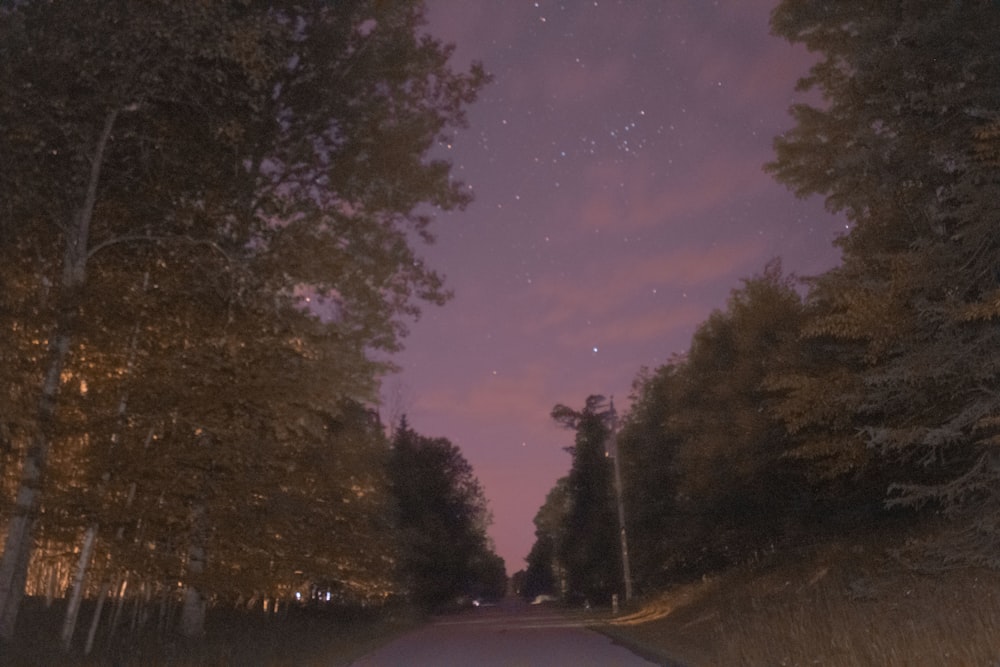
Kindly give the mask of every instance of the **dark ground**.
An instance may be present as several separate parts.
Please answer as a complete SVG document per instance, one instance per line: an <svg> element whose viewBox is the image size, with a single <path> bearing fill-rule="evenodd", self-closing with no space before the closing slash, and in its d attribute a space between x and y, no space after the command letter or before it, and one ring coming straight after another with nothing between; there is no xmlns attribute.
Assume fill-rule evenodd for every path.
<svg viewBox="0 0 1000 667"><path fill-rule="evenodd" d="M284 665L344 665L421 622L419 616L407 609L391 610L382 615L361 610L292 608L279 615L223 609L210 609L206 622L206 637L200 640L187 640L172 632L160 633L153 628L131 636L124 630L113 640L99 633L92 655L83 657L83 645L93 610L92 605L83 605L72 651L68 654L61 650L58 639L65 606L59 599L47 610L43 600L28 598L22 607L14 644L0 646L0 665L21 667L61 665L76 666L113 665L123 667L138 666L237 665L250 667Z"/></svg>

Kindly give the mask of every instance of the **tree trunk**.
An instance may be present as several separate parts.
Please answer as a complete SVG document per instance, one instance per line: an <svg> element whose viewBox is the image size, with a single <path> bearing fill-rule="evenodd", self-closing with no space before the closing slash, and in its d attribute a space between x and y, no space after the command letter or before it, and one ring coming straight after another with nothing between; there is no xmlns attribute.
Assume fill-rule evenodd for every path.
<svg viewBox="0 0 1000 667"><path fill-rule="evenodd" d="M122 577L121 581L115 592L115 604L114 609L110 623L108 634L109 639L114 637L117 632L121 618L126 598L126 594L128 590L129 580L129 575L127 571Z"/></svg>
<svg viewBox="0 0 1000 667"><path fill-rule="evenodd" d="M64 651L69 651L73 634L75 630L87 570L99 527L97 523L93 523L87 529L73 585L73 592L68 604L64 624L62 630L61 639ZM127 390L122 392L117 411L118 422L110 440L113 453L121 438L121 433L125 421L128 402ZM130 340L124 379L127 381L134 366L140 328L136 325ZM95 623L99 620L100 610L104 603L109 583L106 579L102 584L98 608L95 617ZM135 485L133 481L125 505L126 509L130 508L134 495ZM147 270L143 282L143 292L148 288L149 274ZM92 636L97 627L92 624L88 645L92 642ZM124 525L117 532L117 538L122 537ZM104 479L110 478L109 471Z"/></svg>
<svg viewBox="0 0 1000 667"><path fill-rule="evenodd" d="M206 606L204 597L197 585L193 584L191 580L197 582L204 573L205 567L205 508L203 504L198 504L192 509L191 535L188 553L187 573L189 580L185 586L182 611L179 630L182 636L190 638L199 637L204 634L205 610Z"/></svg>
<svg viewBox="0 0 1000 667"><path fill-rule="evenodd" d="M174 598L169 587L161 584L162 588L159 598L157 629L158 634L162 637L166 635L171 628L171 624L173 613L173 602ZM152 588L147 589L146 601L147 605L151 604Z"/></svg>
<svg viewBox="0 0 1000 667"><path fill-rule="evenodd" d="M189 638L201 637L204 633L204 625L206 610L205 600L199 589L191 585L186 585L184 592L183 605L179 631L182 636Z"/></svg>
<svg viewBox="0 0 1000 667"><path fill-rule="evenodd" d="M47 576L45 598L45 608L49 609L54 601L61 574L58 562L54 562L49 565Z"/></svg>
<svg viewBox="0 0 1000 667"><path fill-rule="evenodd" d="M24 594L27 572L33 545L33 530L40 504L40 494L52 438L61 376L76 329L86 277L90 229L105 154L117 116L117 110L110 110L106 116L102 130L96 142L84 199L65 237L64 262L60 287L58 316L50 343L48 363L37 410L38 429L26 453L14 508L8 526L3 555L0 559L0 640L9 641L13 638L17 617Z"/></svg>
<svg viewBox="0 0 1000 667"><path fill-rule="evenodd" d="M26 454L12 516L8 523L3 555L0 559L0 639L9 641L13 638L17 617L24 591L33 543L33 528L39 506L40 489L48 455L56 399L62 367L69 347L69 336L57 335L53 342L50 361L39 406L39 428Z"/></svg>
<svg viewBox="0 0 1000 667"><path fill-rule="evenodd" d="M106 578L102 583L96 603L95 608L89 629L84 649L84 655L88 655L91 653L105 602L107 597L110 586L110 583Z"/></svg>
<svg viewBox="0 0 1000 667"><path fill-rule="evenodd" d="M149 594L148 583L142 582L139 587L139 591L135 594L129 628L129 634L132 638L135 636L139 626L139 621L143 605Z"/></svg>
<svg viewBox="0 0 1000 667"><path fill-rule="evenodd" d="M86 530L77 566L73 581L72 592L68 603L60 637L63 650L67 652L70 650L72 637L76 626L87 571L96 540L98 529L97 524L92 524Z"/></svg>

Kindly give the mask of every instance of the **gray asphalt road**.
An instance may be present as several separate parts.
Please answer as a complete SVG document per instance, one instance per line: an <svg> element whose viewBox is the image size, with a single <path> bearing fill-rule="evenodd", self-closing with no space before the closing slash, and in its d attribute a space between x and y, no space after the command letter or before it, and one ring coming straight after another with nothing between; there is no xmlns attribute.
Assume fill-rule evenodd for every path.
<svg viewBox="0 0 1000 667"><path fill-rule="evenodd" d="M354 667L563 667L642 667L656 664L642 659L599 633L586 629L587 617L584 613L563 614L555 607L505 603L496 607L480 608L458 615L440 618L433 623L403 637L354 663Z"/></svg>

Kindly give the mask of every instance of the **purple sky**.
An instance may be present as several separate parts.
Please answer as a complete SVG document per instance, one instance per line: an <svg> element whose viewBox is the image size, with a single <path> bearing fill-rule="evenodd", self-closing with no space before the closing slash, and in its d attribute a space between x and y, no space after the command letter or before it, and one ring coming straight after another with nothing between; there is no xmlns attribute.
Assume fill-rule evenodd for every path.
<svg viewBox="0 0 1000 667"><path fill-rule="evenodd" d="M456 44L455 67L480 59L495 78L469 113L470 124L448 151L457 177L473 187L477 199L465 212L438 217L436 244L421 251L429 263L444 274L457 296L443 308L426 308L396 360L404 370L385 382L383 415L405 411L413 428L428 436L445 436L460 446L484 486L495 519L491 533L510 573L521 568L534 539L532 519L554 482L569 470L572 433L558 428L547 416L557 402L580 408L588 394L613 395L620 410L627 407L630 384L642 366L656 367L687 347L695 327L725 302L730 291L778 255L787 271L809 276L833 266L838 256L831 243L845 222L826 213L818 199L801 202L760 169L771 157L772 138L792 125L786 109L799 98L793 86L812 61L805 51L769 34L768 17L776 0L571 0L429 0L429 33Z"/></svg>

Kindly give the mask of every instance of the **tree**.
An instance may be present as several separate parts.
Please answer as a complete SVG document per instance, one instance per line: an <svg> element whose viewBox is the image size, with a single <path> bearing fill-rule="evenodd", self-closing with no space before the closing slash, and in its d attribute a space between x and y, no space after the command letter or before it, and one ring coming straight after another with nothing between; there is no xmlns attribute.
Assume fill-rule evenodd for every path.
<svg viewBox="0 0 1000 667"><path fill-rule="evenodd" d="M999 168L988 157L999 104L995 82L1000 72L1000 58L993 46L1000 35L1000 16L992 2L890 4L783 2L772 15L773 32L820 53L821 59L798 85L820 92L826 105L793 107L796 128L774 142L777 156L769 170L801 196L822 194L831 210L845 212L853 227L840 239L845 265L816 281L827 308L807 326L807 333L860 343L860 380L849 390L856 395L848 401L870 447L893 463L892 504L939 507L957 517L966 534L954 536L943 557L995 564L998 531L992 518L1000 504L995 494L1000 467L993 452L1000 409L997 388L998 367L991 351L999 342L994 324L1000 252L994 233Z"/></svg>
<svg viewBox="0 0 1000 667"><path fill-rule="evenodd" d="M63 248L59 273L48 277L56 295L36 419L37 430L25 454L17 502L8 525L3 558L0 562L0 639L11 639L30 555L31 535L54 432L57 399L64 368L78 329L89 263L101 237L120 217L102 214L106 184L115 182L115 173L143 182L143 164L130 161L112 146L120 137L125 144L138 140L121 118L151 99L206 105L220 91L209 83L208 72L232 71L238 77L243 63L223 46L227 40L202 41L198 19L220 20L221 16L194 12L177 29L164 32L155 12L167 6L149 5L151 22L123 12L123 3L83 3L73 4L18 3L2 14L5 41L2 56L11 63L3 68L6 103L0 109L6 131L2 149L8 173L0 205L8 214L13 235L48 222ZM168 91L163 84L168 72L178 72L180 86ZM163 138L154 131L149 135L155 143ZM194 87L204 87L203 97L196 96ZM154 66L148 57L155 51L158 60Z"/></svg>
<svg viewBox="0 0 1000 667"><path fill-rule="evenodd" d="M546 496L545 501L536 514L533 520L535 527L535 541L526 559L527 563L521 590L522 597L530 599L543 594L562 594L567 586L565 569L560 558L565 540L566 519L569 511L568 477L561 477Z"/></svg>
<svg viewBox="0 0 1000 667"><path fill-rule="evenodd" d="M794 544L828 526L834 529L873 517L856 509L871 510L872 485L861 463L850 477L816 451L820 425L801 426L801 411L823 404L822 387L810 383L808 395L802 385L818 370L830 372L847 357L829 356L830 341L803 340L801 334L809 315L793 277L782 274L780 263L774 260L732 292L725 308L714 311L695 332L688 353L653 371L642 371L634 385L631 409L618 436L623 465L632 560L637 583L648 590L677 579L740 562L772 544ZM835 427L831 437L846 440L852 424L831 407L823 425ZM824 396L836 406L837 398ZM843 467L846 455L835 464Z"/></svg>
<svg viewBox="0 0 1000 667"><path fill-rule="evenodd" d="M768 408L770 397L763 383L766 376L788 362L800 328L801 302L791 279L783 275L779 262L770 262L760 275L743 281L743 286L732 291L725 310L715 310L696 331L681 371L685 388L681 405L668 417L683 436L685 445L679 457L685 471L682 492L689 495L714 495L718 497L774 471L787 446L783 426L772 417Z"/></svg>
<svg viewBox="0 0 1000 667"><path fill-rule="evenodd" d="M620 542L613 483L613 472L607 449L612 415L603 396L592 395L587 398L584 408L578 411L561 404L554 407L551 413L552 419L575 432L574 446L568 449L572 456L572 464L567 480L568 509L557 554L566 571L567 590L570 596L596 602L607 602L622 586Z"/></svg>
<svg viewBox="0 0 1000 667"><path fill-rule="evenodd" d="M423 437L408 427L404 417L394 435L389 462L389 475L400 537L400 568L405 588L416 603L430 609L448 606L461 596L472 597L497 592L497 560L486 533L490 520L485 497L471 467L458 448L446 439Z"/></svg>
<svg viewBox="0 0 1000 667"><path fill-rule="evenodd" d="M23 271L52 292L44 324L31 322L48 342L48 356L32 371L39 384L18 499L11 514L0 572L0 637L9 640L23 591L33 529L55 434L64 370L81 349L81 327L110 323L119 301L92 287L95 276L126 276L125 293L139 285L144 271L160 270L159 289L174 289L164 302L196 289L195 307L210 308L227 327L198 331L194 314L171 321L169 312L159 312L143 330L144 370L182 358L202 377L201 388L224 387L230 408L239 403L239 391L212 372L239 369L248 341L263 331L305 370L326 372L333 389L313 395L369 397L384 366L371 352L397 350L407 319L418 314L418 301L441 303L447 296L440 278L415 257L410 234L431 241L425 204L448 210L466 205L470 193L450 178L448 162L426 159L431 146L464 121L463 112L487 78L477 65L466 75L448 68L449 48L420 33L421 2L154 2L85 0L77 3L20 2L0 8L0 83L7 92L0 101L2 253L13 256L26 247L61 249L4 265L4 271ZM195 431L212 432L212 442L232 444L234 414L204 405L158 416L160 423L181 418ZM240 339L236 323L253 323ZM150 412L138 421L157 422Z"/></svg>
<svg viewBox="0 0 1000 667"><path fill-rule="evenodd" d="M649 591L665 583L666 572L676 560L677 549L687 531L679 517L677 502L681 481L677 458L682 442L680 435L669 427L671 415L679 408L681 384L677 376L684 359L675 357L671 362L653 371L643 369L633 383L632 403L617 437L618 450L621 456L624 502L627 509L627 526L632 574L639 592Z"/></svg>

